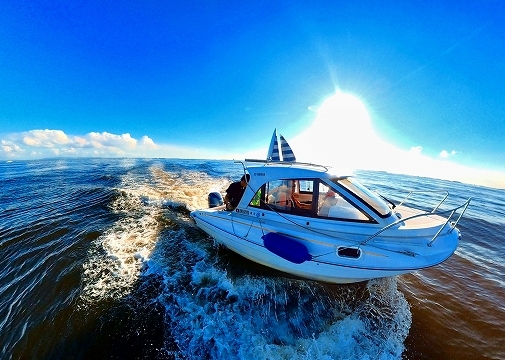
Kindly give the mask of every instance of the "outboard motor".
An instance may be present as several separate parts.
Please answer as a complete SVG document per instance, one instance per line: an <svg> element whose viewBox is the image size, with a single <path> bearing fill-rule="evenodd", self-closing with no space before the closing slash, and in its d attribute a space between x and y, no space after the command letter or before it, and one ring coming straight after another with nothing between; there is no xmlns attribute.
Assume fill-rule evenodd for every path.
<svg viewBox="0 0 505 360"><path fill-rule="evenodd" d="M213 192L208 195L208 200L209 208L211 208L223 205L224 204L223 199L220 193L218 192Z"/></svg>

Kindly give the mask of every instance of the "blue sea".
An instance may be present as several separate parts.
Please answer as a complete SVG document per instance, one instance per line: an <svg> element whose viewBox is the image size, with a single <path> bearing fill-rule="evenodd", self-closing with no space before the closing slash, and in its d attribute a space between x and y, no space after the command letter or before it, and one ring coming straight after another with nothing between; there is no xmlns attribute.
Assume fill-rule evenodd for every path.
<svg viewBox="0 0 505 360"><path fill-rule="evenodd" d="M231 181L237 181L243 173L242 166L231 161L160 159L48 159L46 160L0 162L0 359L375 359L505 359L505 191L455 182L377 172L356 171L356 175L365 185L398 202L412 190L448 190L455 204L474 198L458 226L463 234L455 254L441 265L406 275L347 285L333 285L292 278L251 262L221 246L197 228L189 216L190 210L207 207L207 193L214 191L223 192Z"/></svg>

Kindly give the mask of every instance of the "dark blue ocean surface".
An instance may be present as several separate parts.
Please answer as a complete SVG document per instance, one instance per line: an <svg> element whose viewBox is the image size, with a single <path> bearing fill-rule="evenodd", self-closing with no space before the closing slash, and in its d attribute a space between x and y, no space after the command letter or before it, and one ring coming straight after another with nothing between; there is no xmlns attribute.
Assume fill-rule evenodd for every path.
<svg viewBox="0 0 505 360"><path fill-rule="evenodd" d="M472 203L458 226L463 234L457 252L441 265L412 274L349 285L331 285L292 278L251 262L218 245L195 226L189 216L189 211L207 206L207 194L212 191L224 191L229 183L240 178L243 166L229 161L162 159L53 159L49 160L4 162L0 164L0 340L2 359L394 359L505 359L505 191L454 182L376 172L356 172L361 181L394 201L400 201L411 190L448 190L455 205L473 197ZM425 195L420 200L430 200L432 195Z"/></svg>

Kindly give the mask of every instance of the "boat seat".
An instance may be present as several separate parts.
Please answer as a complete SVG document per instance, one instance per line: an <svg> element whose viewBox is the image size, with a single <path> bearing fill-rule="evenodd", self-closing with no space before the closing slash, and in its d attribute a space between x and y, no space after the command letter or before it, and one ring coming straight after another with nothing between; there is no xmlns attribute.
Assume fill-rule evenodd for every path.
<svg viewBox="0 0 505 360"><path fill-rule="evenodd" d="M305 210L309 210L313 207L312 206L311 204L301 203L299 200L299 194L297 193L292 193L291 199L293 203L294 207Z"/></svg>
<svg viewBox="0 0 505 360"><path fill-rule="evenodd" d="M280 192L275 195L277 196L269 195L268 199L268 203L276 206L285 208L288 207L293 207L293 203L292 201L286 192Z"/></svg>
<svg viewBox="0 0 505 360"><path fill-rule="evenodd" d="M330 208L335 207L338 201L339 200L334 197L325 197L320 200L321 204L318 213L319 216L330 216L329 213Z"/></svg>
<svg viewBox="0 0 505 360"><path fill-rule="evenodd" d="M340 204L336 204L338 205L331 206L328 211L328 217L332 217L346 219L362 219L363 215L356 209L349 206L343 206Z"/></svg>

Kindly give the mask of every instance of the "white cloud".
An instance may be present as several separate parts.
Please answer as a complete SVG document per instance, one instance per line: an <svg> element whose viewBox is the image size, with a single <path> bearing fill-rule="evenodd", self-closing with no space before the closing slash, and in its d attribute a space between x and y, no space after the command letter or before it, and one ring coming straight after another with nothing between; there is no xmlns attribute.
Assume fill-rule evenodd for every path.
<svg viewBox="0 0 505 360"><path fill-rule="evenodd" d="M142 156L137 153L147 150L151 150L157 147L149 137L143 136L140 142L135 139L128 133L120 135L113 134L106 132L99 133L94 131L84 135L69 136L61 130L32 130L8 135L6 139L1 139L0 158L25 158L61 156Z"/></svg>
<svg viewBox="0 0 505 360"><path fill-rule="evenodd" d="M457 151L453 150L449 153L448 151L444 150L442 150L439 155L439 157L443 158L445 159L451 157L449 156L453 156L456 155Z"/></svg>
<svg viewBox="0 0 505 360"><path fill-rule="evenodd" d="M0 155L3 153L7 157L12 158L10 157L15 157L23 153L24 149L14 142L5 140L1 141L2 146L0 147L1 151L0 150Z"/></svg>
<svg viewBox="0 0 505 360"><path fill-rule="evenodd" d="M214 158L218 159L229 158L229 154L222 153L218 151L211 151L207 149L189 148L164 144L157 144L149 137L145 135L137 140L128 133L120 134L114 134L106 132L92 132L82 135L68 135L62 130L34 130L18 133L9 134L0 142L0 159L26 159L61 156L84 157L157 157L188 158Z"/></svg>
<svg viewBox="0 0 505 360"><path fill-rule="evenodd" d="M37 147L41 147L52 148L56 146L67 144L72 141L68 137L63 131L59 130L47 130L33 130L23 133L23 143L29 146Z"/></svg>
<svg viewBox="0 0 505 360"><path fill-rule="evenodd" d="M345 174L347 170L360 169L379 170L405 174L440 178L496 187L505 188L505 173L471 168L455 164L449 161L451 157L457 154L456 150L440 152L438 160L424 155L422 146L414 146L407 150L403 150L383 141L365 128L367 123L364 117L361 121L360 131L348 134L342 131L329 135L330 143L313 140L328 137L324 127L311 129L289 141L299 161L311 162L334 166ZM157 144L146 135L137 140L128 133L119 135L106 132L69 135L60 130L49 130L45 129L9 134L0 140L0 159L29 159L60 156L65 157L119 157L221 159L266 158L267 148L252 150L246 154L228 149L221 151L191 147L184 147L167 144ZM268 146L269 138L264 142Z"/></svg>
<svg viewBox="0 0 505 360"><path fill-rule="evenodd" d="M11 141L1 140L1 147L2 151L0 153L4 153L9 156L15 156L15 155L23 152L24 151L20 146L15 143Z"/></svg>
<svg viewBox="0 0 505 360"><path fill-rule="evenodd" d="M73 139L76 146L84 147L86 145L87 141L84 137L74 136L74 138Z"/></svg>
<svg viewBox="0 0 505 360"><path fill-rule="evenodd" d="M140 140L139 142L141 146L142 146L149 149L155 149L158 147L154 142L153 140L146 136L143 136Z"/></svg>
<svg viewBox="0 0 505 360"><path fill-rule="evenodd" d="M103 148L105 147L123 149L135 149L137 145L137 140L131 137L130 133L126 133L121 135L117 135L105 132L100 133L92 132L87 134L85 138L87 138L94 147Z"/></svg>

